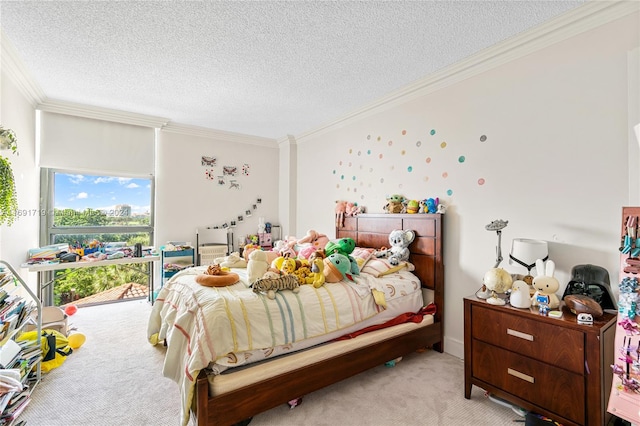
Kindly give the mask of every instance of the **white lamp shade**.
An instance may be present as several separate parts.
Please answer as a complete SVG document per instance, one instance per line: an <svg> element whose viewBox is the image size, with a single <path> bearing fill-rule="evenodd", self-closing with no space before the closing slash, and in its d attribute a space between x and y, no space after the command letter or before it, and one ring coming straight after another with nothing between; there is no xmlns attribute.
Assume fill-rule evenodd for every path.
<svg viewBox="0 0 640 426"><path fill-rule="evenodd" d="M548 245L546 241L540 240L518 238L512 240L512 245L509 257L509 265L519 265L524 267L530 272L535 265L537 259L541 259L545 260L548 256Z"/></svg>

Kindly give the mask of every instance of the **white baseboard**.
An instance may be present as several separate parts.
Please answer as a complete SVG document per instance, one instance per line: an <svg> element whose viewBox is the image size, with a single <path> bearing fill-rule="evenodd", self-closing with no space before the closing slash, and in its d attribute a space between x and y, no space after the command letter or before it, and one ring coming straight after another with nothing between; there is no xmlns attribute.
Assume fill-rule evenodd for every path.
<svg viewBox="0 0 640 426"><path fill-rule="evenodd" d="M464 343L459 340L451 338L445 336L444 348L444 352L462 359L464 358Z"/></svg>

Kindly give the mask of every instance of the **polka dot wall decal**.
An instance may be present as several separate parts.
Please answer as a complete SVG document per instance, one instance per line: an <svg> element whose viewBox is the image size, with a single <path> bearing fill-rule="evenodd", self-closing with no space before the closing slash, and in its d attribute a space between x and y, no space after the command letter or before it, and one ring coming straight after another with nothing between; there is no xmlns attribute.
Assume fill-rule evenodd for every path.
<svg viewBox="0 0 640 426"><path fill-rule="evenodd" d="M380 135L379 137L378 135L377 141L380 141L381 139Z"/></svg>
<svg viewBox="0 0 640 426"><path fill-rule="evenodd" d="M420 147L421 145L421 141L417 141L416 143L416 147Z"/></svg>
<svg viewBox="0 0 640 426"><path fill-rule="evenodd" d="M412 172L413 170L412 166L408 166L407 169L408 172Z"/></svg>
<svg viewBox="0 0 640 426"><path fill-rule="evenodd" d="M379 154L379 159L382 159L383 158L383 154L381 154L383 153Z"/></svg>
<svg viewBox="0 0 640 426"><path fill-rule="evenodd" d="M356 176L352 176L352 180L356 181L354 180L356 180Z"/></svg>
<svg viewBox="0 0 640 426"><path fill-rule="evenodd" d="M425 160L427 164L431 163L432 160L431 157L427 157Z"/></svg>
<svg viewBox="0 0 640 426"><path fill-rule="evenodd" d="M447 145L447 143L443 141L440 145L441 148L445 148Z"/></svg>
<svg viewBox="0 0 640 426"><path fill-rule="evenodd" d="M448 173L447 172L443 172L442 175L443 178L447 178L448 177Z"/></svg>
<svg viewBox="0 0 640 426"><path fill-rule="evenodd" d="M357 155L360 156L361 156L361 151L358 151Z"/></svg>
<svg viewBox="0 0 640 426"><path fill-rule="evenodd" d="M403 188L403 184L401 182L398 186L399 189L402 189Z"/></svg>
<svg viewBox="0 0 640 426"><path fill-rule="evenodd" d="M406 153L406 151L405 150L401 150L401 155L405 155Z"/></svg>
<svg viewBox="0 0 640 426"><path fill-rule="evenodd" d="M333 172L334 176L336 174L336 170L334 168Z"/></svg>
<svg viewBox="0 0 640 426"><path fill-rule="evenodd" d="M353 191L354 193L357 192L357 188L354 188Z"/></svg>
<svg viewBox="0 0 640 426"><path fill-rule="evenodd" d="M341 166L343 164L342 161L339 161L339 165Z"/></svg>
<svg viewBox="0 0 640 426"><path fill-rule="evenodd" d="M349 154L352 154L353 150L351 149L349 149Z"/></svg>
<svg viewBox="0 0 640 426"><path fill-rule="evenodd" d="M402 130L402 135L406 135L406 130Z"/></svg>
<svg viewBox="0 0 640 426"><path fill-rule="evenodd" d="M428 176L424 176L423 180L426 182L430 179L429 178Z"/></svg>
<svg viewBox="0 0 640 426"><path fill-rule="evenodd" d="M480 185L480 186L485 184L485 179L483 178L479 178L478 181L478 185Z"/></svg>
<svg viewBox="0 0 640 426"><path fill-rule="evenodd" d="M371 139L371 135L367 135L367 140L370 140Z"/></svg>
<svg viewBox="0 0 640 426"><path fill-rule="evenodd" d="M435 128L434 130L433 128L430 132L430 136L431 134L432 136L436 134Z"/></svg>
<svg viewBox="0 0 640 426"><path fill-rule="evenodd" d="M351 167L352 166L352 162L349 162L348 165L348 167Z"/></svg>
<svg viewBox="0 0 640 426"><path fill-rule="evenodd" d="M465 161L465 156L459 156L458 161L460 163L464 163Z"/></svg>
<svg viewBox="0 0 640 426"><path fill-rule="evenodd" d="M392 146L393 145L393 141L389 140L391 141L388 141L388 146Z"/></svg>
<svg viewBox="0 0 640 426"><path fill-rule="evenodd" d="M364 194L360 196L361 200L365 199L364 198Z"/></svg>
<svg viewBox="0 0 640 426"><path fill-rule="evenodd" d="M482 142L485 142L487 140L487 136L486 135L482 135L480 138L481 143Z"/></svg>
<svg viewBox="0 0 640 426"><path fill-rule="evenodd" d="M450 189L447 190L447 195L450 196L453 194L453 191Z"/></svg>
<svg viewBox="0 0 640 426"><path fill-rule="evenodd" d="M369 172L373 172L373 168L369 168Z"/></svg>
<svg viewBox="0 0 640 426"><path fill-rule="evenodd" d="M340 188L340 184L338 184L340 183L336 184L336 188Z"/></svg>
<svg viewBox="0 0 640 426"><path fill-rule="evenodd" d="M371 150L367 150L367 154L370 155L371 154Z"/></svg>
<svg viewBox="0 0 640 426"><path fill-rule="evenodd" d="M384 183L384 178L380 178L380 183Z"/></svg>

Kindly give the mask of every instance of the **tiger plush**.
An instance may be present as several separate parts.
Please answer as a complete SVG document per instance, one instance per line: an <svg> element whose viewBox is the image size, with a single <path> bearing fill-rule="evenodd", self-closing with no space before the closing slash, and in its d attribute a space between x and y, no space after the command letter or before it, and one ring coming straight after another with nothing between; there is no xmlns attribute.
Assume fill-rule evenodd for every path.
<svg viewBox="0 0 640 426"><path fill-rule="evenodd" d="M283 290L291 290L295 293L299 292L300 290L298 278L294 275L284 274L286 275L278 275L268 272L263 277L255 281L252 285L253 291L256 293L266 293L269 299L275 299L275 292Z"/></svg>

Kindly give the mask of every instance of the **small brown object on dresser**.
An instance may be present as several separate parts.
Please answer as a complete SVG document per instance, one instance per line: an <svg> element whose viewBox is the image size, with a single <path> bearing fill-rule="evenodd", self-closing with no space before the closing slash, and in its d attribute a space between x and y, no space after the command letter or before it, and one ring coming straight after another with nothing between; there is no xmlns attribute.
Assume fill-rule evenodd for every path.
<svg viewBox="0 0 640 426"><path fill-rule="evenodd" d="M603 314L603 309L597 301L590 297L583 295L574 294L565 296L564 300L565 304L570 311L575 315L582 313L590 314L595 318L600 318Z"/></svg>
<svg viewBox="0 0 640 426"><path fill-rule="evenodd" d="M578 324L577 317L561 304L560 309L564 314L559 318L539 315L537 309L519 309L508 306L495 306L475 297L466 297L464 301L464 336L465 398L470 399L473 385L526 410L546 416L566 426L606 426L612 416L606 411L612 382L610 365L614 363L614 337L617 317L609 312L594 320L592 325Z"/></svg>

